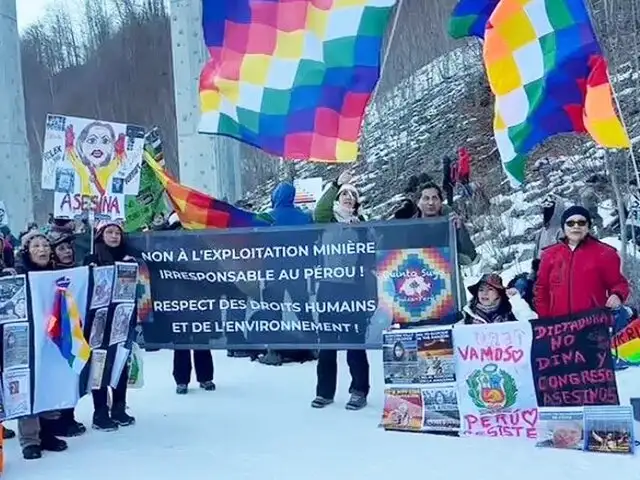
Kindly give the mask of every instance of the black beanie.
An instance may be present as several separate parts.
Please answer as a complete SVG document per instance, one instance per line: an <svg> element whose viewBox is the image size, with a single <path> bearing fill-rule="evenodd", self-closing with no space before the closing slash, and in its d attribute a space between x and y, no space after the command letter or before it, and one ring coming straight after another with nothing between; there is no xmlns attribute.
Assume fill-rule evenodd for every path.
<svg viewBox="0 0 640 480"><path fill-rule="evenodd" d="M591 226L592 220L591 215L587 209L581 206L574 205L566 209L562 215L561 220L563 227L569 218L575 215L579 215L584 217L587 221L589 226Z"/></svg>

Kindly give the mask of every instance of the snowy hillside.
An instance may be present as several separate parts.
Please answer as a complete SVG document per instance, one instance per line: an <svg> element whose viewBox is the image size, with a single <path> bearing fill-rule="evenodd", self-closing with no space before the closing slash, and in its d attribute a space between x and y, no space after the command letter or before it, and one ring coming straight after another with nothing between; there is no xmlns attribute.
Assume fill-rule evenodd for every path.
<svg viewBox="0 0 640 480"><path fill-rule="evenodd" d="M176 396L171 375L171 352L164 351L145 355L146 385L142 390L130 391L131 413L137 417L137 425L110 433L90 431L84 436L69 440L69 450L62 453L47 453L40 461L22 461L16 439L5 442L5 480L111 480L118 477L142 480L192 480L210 478L225 480L325 480L329 479L384 480L397 476L403 477L421 472L430 480L492 480L506 472L516 472L520 480L601 480L612 476L635 479L640 468L640 457L534 448L531 444L507 439L459 438L420 434L386 432L379 427L383 403L382 359L379 352L371 353L373 387L369 407L359 412L346 411L343 406L347 399L348 373L344 357L340 359L339 391L335 404L322 411L310 408L315 386L315 364L291 365L274 368L239 359L228 359L221 352L215 356L217 392L192 391L186 396ZM640 393L639 370L630 368L619 375L620 397L625 400ZM91 415L91 400L85 397L78 408L79 420L89 424Z"/></svg>

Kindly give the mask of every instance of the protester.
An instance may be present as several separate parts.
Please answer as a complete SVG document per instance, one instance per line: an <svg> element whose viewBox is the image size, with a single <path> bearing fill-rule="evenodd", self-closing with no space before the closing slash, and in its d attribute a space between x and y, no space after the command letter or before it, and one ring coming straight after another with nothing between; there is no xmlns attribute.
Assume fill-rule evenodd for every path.
<svg viewBox="0 0 640 480"><path fill-rule="evenodd" d="M135 424L135 418L126 413L126 395L128 380L128 368L126 365L112 394L112 406L109 410L108 399L108 387L92 391L94 406L94 412L92 426L95 430L110 431L117 430L119 426L127 426ZM124 231L119 223L107 221L96 225L94 249L94 253L87 256L84 261L85 265L99 266L112 265L116 262L127 262L135 260L126 254L126 249L124 241Z"/></svg>
<svg viewBox="0 0 640 480"><path fill-rule="evenodd" d="M59 417L59 412L47 412L38 415L34 415L18 419L18 435L24 458L28 460L41 458L43 450L48 451L59 452L67 449L67 443L54 435L53 428ZM19 263L16 268L18 274L26 274L30 272L53 270L52 251L50 243L45 234L33 228L22 236Z"/></svg>
<svg viewBox="0 0 640 480"><path fill-rule="evenodd" d="M456 238L458 254L458 278L463 279L459 266L471 265L478 256L473 242L463 221L451 207L443 203L443 196L442 189L434 183L425 183L414 194L414 199L408 198L403 201L400 207L394 214L394 218L398 219L443 217L447 216L452 218L456 232ZM463 302L466 298L462 281L460 281L458 295Z"/></svg>
<svg viewBox="0 0 640 480"><path fill-rule="evenodd" d="M563 227L561 219L563 213L565 209L565 205L562 199L553 195L548 195L542 202L543 225L536 236L533 260L532 261L532 267L531 280L535 281L539 267L541 254L543 249L558 242L563 236Z"/></svg>
<svg viewBox="0 0 640 480"><path fill-rule="evenodd" d="M210 350L194 350L192 354L192 350L174 350L173 361L173 376L176 383L176 393L180 395L184 395L188 393L188 388L191 378L192 367L195 368L196 378L201 388L207 391L213 391L217 388L213 381L214 371L213 357ZM167 219L163 228L166 231L183 229L176 212L172 212ZM193 355L193 365L192 362L192 355Z"/></svg>
<svg viewBox="0 0 640 480"><path fill-rule="evenodd" d="M455 185L457 180L457 163L448 156L444 156L442 162L443 174L442 189L446 194L447 205L453 206Z"/></svg>
<svg viewBox="0 0 640 480"><path fill-rule="evenodd" d="M561 216L564 237L562 241L545 249L542 255L539 271L534 290L534 299L536 311L541 318L563 316L605 307L612 309L620 308L629 296L630 290L628 281L621 272L621 260L615 248L601 242L589 233L592 223L590 212L582 206L571 206Z"/></svg>
<svg viewBox="0 0 640 480"><path fill-rule="evenodd" d="M74 246L74 236L72 232L66 232L58 230L51 230L48 236L53 252L53 263L54 269L64 269L76 267L76 262ZM56 421L52 422L51 428L57 436L64 437L73 437L81 435L86 432L86 427L81 423L76 421L74 413L74 408L60 410L60 416Z"/></svg>
<svg viewBox="0 0 640 480"><path fill-rule="evenodd" d="M366 219L360 212L360 194L351 183L351 175L347 172L343 172L335 183L329 186L317 203L314 214L315 222L320 223L358 224ZM358 410L367 406L367 397L370 389L369 366L366 350L347 350L346 356L352 378L349 392L351 396L345 407L349 410ZM317 368L317 379L316 396L311 405L315 408L323 408L333 403L337 385L337 351L324 349L319 352ZM352 301L355 288L365 288L366 278L359 279L360 284L356 286L353 279L346 279L342 282L338 280L323 280L319 282L316 299L317 303L330 302ZM319 314L319 323L348 323L353 322L361 325L361 335L365 334L368 321L362 313L342 313L327 312ZM358 233L331 228L325 230L322 236L322 245L346 241L349 233ZM324 268L331 268L339 265L344 266L354 260L342 255L324 257ZM362 342L363 338L352 340ZM360 241L359 237L353 241Z"/></svg>
<svg viewBox="0 0 640 480"><path fill-rule="evenodd" d="M602 179L599 175L596 174L587 179L586 185L580 189L580 205L584 207L590 214L592 223L592 228L598 236L602 233L603 226L603 219L599 213L598 206L600 202L596 190L596 186L604 180L604 184L608 182L607 178Z"/></svg>
<svg viewBox="0 0 640 480"><path fill-rule="evenodd" d="M263 216L272 226L294 226L307 225L313 223L312 216L294 205L296 190L293 184L286 182L282 182L274 190L271 197L272 209ZM279 303L283 302L288 292L292 302L304 305L309 301L308 286L306 279L299 280L280 281L265 285L263 292L264 301ZM260 363L276 366L288 361L302 362L314 359L314 352L309 350L291 350L283 351L269 350L266 355L259 358ZM312 315L304 310L296 315L302 321L313 321ZM281 317L284 312L277 312Z"/></svg>
<svg viewBox="0 0 640 480"><path fill-rule="evenodd" d="M522 298L517 290L513 289L507 290L503 285L502 278L497 274L484 274L477 283L468 287L473 299L463 308L464 324L477 324L500 323L514 321L525 321L536 318L535 314Z"/></svg>
<svg viewBox="0 0 640 480"><path fill-rule="evenodd" d="M530 273L524 272L517 275L508 282L507 289L508 290L515 288L521 297L529 306L532 310L534 309L533 294L534 282L531 278Z"/></svg>
<svg viewBox="0 0 640 480"><path fill-rule="evenodd" d="M15 268L15 259L14 250L8 238L6 238L4 233L0 232L0 252L2 264L6 268Z"/></svg>
<svg viewBox="0 0 640 480"><path fill-rule="evenodd" d="M473 189L470 181L471 169L470 162L471 164L471 159L470 155L465 147L460 147L458 150L458 183L459 183L463 193L466 197L471 198L473 195Z"/></svg>

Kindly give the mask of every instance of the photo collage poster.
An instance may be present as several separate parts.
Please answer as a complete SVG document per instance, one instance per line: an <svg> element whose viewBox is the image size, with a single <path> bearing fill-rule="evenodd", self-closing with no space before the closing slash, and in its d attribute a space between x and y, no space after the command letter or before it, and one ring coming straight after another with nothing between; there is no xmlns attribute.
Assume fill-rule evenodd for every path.
<svg viewBox="0 0 640 480"><path fill-rule="evenodd" d="M27 298L26 278L23 274L9 277L0 278L0 324L2 331L2 383L0 403L0 419L5 420L19 417L30 414L32 410L31 381L31 336Z"/></svg>
<svg viewBox="0 0 640 480"><path fill-rule="evenodd" d="M125 220L125 195L138 195L145 130L138 126L60 115L48 114L46 120L46 125L42 163L41 189L54 191L54 217L59 218L84 218L89 211L93 211L97 220Z"/></svg>
<svg viewBox="0 0 640 480"><path fill-rule="evenodd" d="M589 406L572 408L568 407L555 408L553 407L541 408L538 429L537 447L577 450L602 453L634 454L635 444L633 411L631 406Z"/></svg>
<svg viewBox="0 0 640 480"><path fill-rule="evenodd" d="M108 385L115 386L128 359L135 330L136 321L135 314L138 267L137 263L116 262L116 265L92 267L92 292L85 330L85 336L92 350L92 356L88 376L86 380L87 390L95 390Z"/></svg>
<svg viewBox="0 0 640 480"><path fill-rule="evenodd" d="M458 433L460 426L460 418L458 409L453 346L452 327L426 327L407 330L391 330L383 332L383 367L385 383L385 398L382 425L385 429L421 432L441 432Z"/></svg>

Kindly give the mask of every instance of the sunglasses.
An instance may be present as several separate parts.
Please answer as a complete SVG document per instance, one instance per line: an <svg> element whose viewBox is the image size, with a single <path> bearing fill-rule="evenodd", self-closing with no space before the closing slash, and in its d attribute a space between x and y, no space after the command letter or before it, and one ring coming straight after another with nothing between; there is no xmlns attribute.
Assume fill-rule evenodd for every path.
<svg viewBox="0 0 640 480"><path fill-rule="evenodd" d="M577 226L582 227L587 226L588 222L585 220L570 220L566 222L566 226L571 227Z"/></svg>

